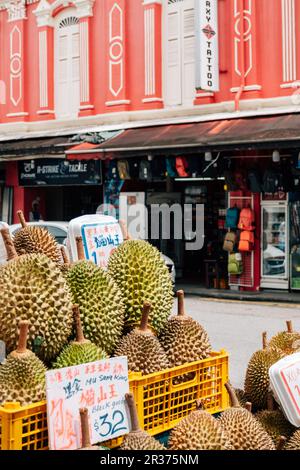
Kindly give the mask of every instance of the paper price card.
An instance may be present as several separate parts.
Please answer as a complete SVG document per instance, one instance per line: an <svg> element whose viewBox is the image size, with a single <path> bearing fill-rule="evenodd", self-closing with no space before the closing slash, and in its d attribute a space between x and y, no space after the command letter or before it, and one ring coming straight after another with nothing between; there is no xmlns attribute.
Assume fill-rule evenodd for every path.
<svg viewBox="0 0 300 470"><path fill-rule="evenodd" d="M117 248L123 241L122 231L118 223L111 222L109 223L103 223L87 224L82 226L81 232L85 253L86 259L90 260L99 266L105 268L107 267L109 257L113 250Z"/></svg>
<svg viewBox="0 0 300 470"><path fill-rule="evenodd" d="M284 367L281 370L281 376L289 397L292 403L299 418L300 418L300 361L299 361Z"/></svg>
<svg viewBox="0 0 300 470"><path fill-rule="evenodd" d="M73 450L81 447L80 408L87 408L89 413L90 436L92 444L98 443L127 434L130 430L125 405L125 394L129 392L127 357L117 357L109 359L86 364L48 371L46 375L48 428L50 450Z"/></svg>

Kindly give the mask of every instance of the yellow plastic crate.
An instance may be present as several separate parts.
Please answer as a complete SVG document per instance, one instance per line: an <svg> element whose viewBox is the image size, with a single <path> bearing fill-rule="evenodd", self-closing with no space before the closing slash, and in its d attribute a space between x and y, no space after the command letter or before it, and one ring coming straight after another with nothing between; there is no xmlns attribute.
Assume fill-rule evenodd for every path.
<svg viewBox="0 0 300 470"><path fill-rule="evenodd" d="M224 386L228 379L228 354L224 349L219 352L212 352L209 358L144 376L138 373L130 373L129 378L130 391L134 394L138 412L140 427L152 435L156 435L171 429L184 417L195 409L195 400L201 399L206 410L212 414L218 413L228 408L229 404L228 394ZM44 450L48 448L46 402L41 402L27 407L21 407L17 404L9 404L4 407L0 407L0 450L33 450L37 449ZM103 444L112 448L120 445L123 438L118 438Z"/></svg>

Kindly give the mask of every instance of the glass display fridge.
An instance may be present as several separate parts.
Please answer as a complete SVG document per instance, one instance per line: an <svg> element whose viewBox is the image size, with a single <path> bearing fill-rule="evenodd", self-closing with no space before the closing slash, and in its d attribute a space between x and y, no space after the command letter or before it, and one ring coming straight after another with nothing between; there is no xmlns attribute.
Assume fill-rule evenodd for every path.
<svg viewBox="0 0 300 470"><path fill-rule="evenodd" d="M266 200L262 199L261 204L261 224L262 228L261 243L261 288L284 289L289 289L289 219L288 202L287 198L284 200Z"/></svg>

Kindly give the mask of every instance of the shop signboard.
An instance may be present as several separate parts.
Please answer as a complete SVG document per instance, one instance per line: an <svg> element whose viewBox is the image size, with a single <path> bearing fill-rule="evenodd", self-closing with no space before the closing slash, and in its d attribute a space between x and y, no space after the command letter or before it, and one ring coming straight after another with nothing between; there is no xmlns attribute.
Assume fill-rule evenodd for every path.
<svg viewBox="0 0 300 470"><path fill-rule="evenodd" d="M208 0L204 1L199 1L195 2L196 43L196 88L212 92L219 91L219 58L218 45L219 41L218 26L218 0Z"/></svg>
<svg viewBox="0 0 300 470"><path fill-rule="evenodd" d="M60 369L51 370L46 372L47 414L48 422L49 444L51 450L74 450L81 447L80 407L88 409L91 443L93 444L103 442L129 433L129 422L125 405L125 396L129 391L127 357L117 357Z"/></svg>
<svg viewBox="0 0 300 470"><path fill-rule="evenodd" d="M59 186L92 185L97 185L102 184L102 180L101 161L97 160L81 161L69 161L62 159L52 158L54 159L43 159L20 161L19 164L19 185L24 187L49 186Z"/></svg>

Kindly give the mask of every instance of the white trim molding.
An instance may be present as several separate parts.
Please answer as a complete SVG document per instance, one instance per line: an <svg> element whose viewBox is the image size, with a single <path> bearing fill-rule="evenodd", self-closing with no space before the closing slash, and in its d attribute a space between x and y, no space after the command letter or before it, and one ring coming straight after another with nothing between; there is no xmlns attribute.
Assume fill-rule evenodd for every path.
<svg viewBox="0 0 300 470"><path fill-rule="evenodd" d="M248 85L243 88L243 91L258 91L262 90L262 86L260 85ZM236 93L240 90L240 87L232 87L229 92Z"/></svg>
<svg viewBox="0 0 300 470"><path fill-rule="evenodd" d="M95 0L73 0L73 4L74 4L77 10L77 14L78 18L92 17L93 15L93 9Z"/></svg>
<svg viewBox="0 0 300 470"><path fill-rule="evenodd" d="M27 19L26 14L26 4L25 0L21 0L13 1L11 0L7 2L6 1L5 5L8 15L8 22L10 22L22 20Z"/></svg>
<svg viewBox="0 0 300 470"><path fill-rule="evenodd" d="M87 20L79 23L79 36L80 58L80 103L88 103L90 100L90 92L89 85L90 81L89 66L89 24Z"/></svg>
<svg viewBox="0 0 300 470"><path fill-rule="evenodd" d="M47 108L48 106L48 58L47 31L43 30L44 31L39 31L39 72L40 104L39 102L40 108Z"/></svg>
<svg viewBox="0 0 300 470"><path fill-rule="evenodd" d="M24 117L29 115L29 113L27 112L19 112L15 113L11 113L5 115L8 117Z"/></svg>
<svg viewBox="0 0 300 470"><path fill-rule="evenodd" d="M152 5L153 4L157 4L162 5L162 1L164 0L144 0L142 4L144 6Z"/></svg>
<svg viewBox="0 0 300 470"><path fill-rule="evenodd" d="M54 116L55 112L54 110L44 109L42 110L38 110L37 113L39 115L53 114Z"/></svg>
<svg viewBox="0 0 300 470"><path fill-rule="evenodd" d="M281 84L280 87L280 88L284 89L295 88L299 88L300 86L300 81L296 81L294 82Z"/></svg>
<svg viewBox="0 0 300 470"><path fill-rule="evenodd" d="M114 101L109 101L105 102L105 105L108 106L123 105L127 105L131 103L131 101L129 100L118 100Z"/></svg>
<svg viewBox="0 0 300 470"><path fill-rule="evenodd" d="M144 14L144 39L145 49L144 53L145 57L145 96L154 95L156 91L155 70L155 11L152 7L151 9L145 9Z"/></svg>
<svg viewBox="0 0 300 470"><path fill-rule="evenodd" d="M94 106L92 105L81 105L79 108L79 110L90 110L94 109Z"/></svg>
<svg viewBox="0 0 300 470"><path fill-rule="evenodd" d="M160 102L163 102L163 99L158 97L152 97L148 98L145 98L141 101L144 103Z"/></svg>
<svg viewBox="0 0 300 470"><path fill-rule="evenodd" d="M297 50L296 41L296 32L295 25L296 21L295 10L295 0L281 0L282 20L282 53L283 75L283 83L290 83L297 80L297 67L296 48Z"/></svg>
<svg viewBox="0 0 300 470"><path fill-rule="evenodd" d="M37 7L33 12L37 19L38 28L39 27L49 26L54 27L53 13L59 6L68 7L70 3L68 0L56 0L51 4L46 0L41 0ZM77 12L77 17L81 18L93 16L93 12L94 0L73 0L72 4L73 3L76 8Z"/></svg>

